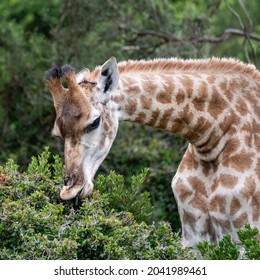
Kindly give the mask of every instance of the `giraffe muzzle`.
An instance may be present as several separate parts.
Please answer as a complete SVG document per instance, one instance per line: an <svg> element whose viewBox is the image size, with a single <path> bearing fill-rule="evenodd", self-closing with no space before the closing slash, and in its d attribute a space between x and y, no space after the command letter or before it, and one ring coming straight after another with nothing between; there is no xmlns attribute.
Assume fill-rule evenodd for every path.
<svg viewBox="0 0 260 280"><path fill-rule="evenodd" d="M64 185L61 189L60 194L61 199L64 200L70 200L76 197L80 199L83 199L90 195L92 195L91 194L93 190L93 184L90 180L89 182L86 182L83 184L68 185Z"/></svg>
<svg viewBox="0 0 260 280"><path fill-rule="evenodd" d="M60 194L61 199L64 200L70 200L77 196L82 190L84 187L84 185L78 185L68 186L64 185L61 189Z"/></svg>

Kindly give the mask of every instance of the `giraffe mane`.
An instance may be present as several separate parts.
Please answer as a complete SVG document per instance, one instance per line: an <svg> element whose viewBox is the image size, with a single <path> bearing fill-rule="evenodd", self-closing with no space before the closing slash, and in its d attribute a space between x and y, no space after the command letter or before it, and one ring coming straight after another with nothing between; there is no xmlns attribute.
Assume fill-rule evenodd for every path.
<svg viewBox="0 0 260 280"><path fill-rule="evenodd" d="M174 73L178 72L195 73L199 74L202 73L206 73L219 72L223 73L240 72L247 75L252 76L252 78L260 80L260 73L253 64L247 64L233 58L216 58L214 57L209 59L189 59L187 60L175 58L159 58L151 60L130 60L119 62L118 65L119 73L124 74L136 72L143 72ZM90 80L96 80L100 70L100 66L97 66L90 74Z"/></svg>

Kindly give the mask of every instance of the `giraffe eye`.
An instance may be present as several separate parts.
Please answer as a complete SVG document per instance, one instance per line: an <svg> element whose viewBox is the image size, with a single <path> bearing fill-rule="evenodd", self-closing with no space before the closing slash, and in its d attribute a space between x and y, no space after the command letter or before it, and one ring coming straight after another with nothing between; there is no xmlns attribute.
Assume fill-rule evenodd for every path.
<svg viewBox="0 0 260 280"><path fill-rule="evenodd" d="M85 128L85 132L88 133L89 133L95 129L98 128L99 124L100 124L100 120L101 118L99 117L97 118L90 124Z"/></svg>

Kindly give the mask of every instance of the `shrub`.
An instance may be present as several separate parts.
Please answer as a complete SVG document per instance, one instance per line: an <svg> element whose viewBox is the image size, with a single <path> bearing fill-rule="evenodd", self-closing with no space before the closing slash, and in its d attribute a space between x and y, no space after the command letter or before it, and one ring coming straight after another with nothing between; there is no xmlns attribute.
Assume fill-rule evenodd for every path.
<svg viewBox="0 0 260 280"><path fill-rule="evenodd" d="M33 157L27 169L23 172L18 171L18 166L11 158L0 170L0 259L153 259L195 259L196 255L192 249L182 249L178 233L173 233L169 223L163 222L155 223L151 221L150 217L153 210L149 194L142 189L148 170L144 169L140 174L133 176L130 183L125 183L123 176L112 172L107 176L99 175L95 181L95 190L90 197L76 205L74 201L62 202L59 197L59 187L63 181L63 165L61 159L57 156L51 157L49 149L45 148L43 152L37 157ZM260 242L257 238L260 231L247 225L242 229L238 231L239 243L234 243L228 234L223 237L216 246L206 241L199 242L197 246L200 254L199 258L215 260L240 259L260 259Z"/></svg>
<svg viewBox="0 0 260 280"><path fill-rule="evenodd" d="M201 255L204 259L215 260L230 260L245 259L260 260L260 240L258 240L259 232L258 228L253 228L248 224L246 224L243 229L238 230L238 234L239 242L232 242L231 235L227 234L221 239L217 245L215 245L207 241L199 242L197 246Z"/></svg>
<svg viewBox="0 0 260 280"><path fill-rule="evenodd" d="M18 171L18 167L13 160L9 159L5 166L0 168L0 259L188 259L195 257L189 250L181 248L179 236L171 231L169 223L161 222L157 224L150 221L152 210L149 194L141 191L148 169L133 177L130 185L125 184L123 177L112 172L107 176L101 175L96 179L95 190L91 196L77 205L72 201L66 202L61 201L59 197L59 187L63 181L63 166L61 160L58 156L51 157L49 151L46 147L38 157L33 157L27 169L22 173Z"/></svg>

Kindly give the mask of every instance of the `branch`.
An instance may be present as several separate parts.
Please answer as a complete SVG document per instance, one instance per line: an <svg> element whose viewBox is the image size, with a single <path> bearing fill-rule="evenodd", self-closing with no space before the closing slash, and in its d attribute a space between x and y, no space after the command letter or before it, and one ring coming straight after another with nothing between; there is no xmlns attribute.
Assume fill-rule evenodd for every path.
<svg viewBox="0 0 260 280"><path fill-rule="evenodd" d="M156 31L152 30L148 30L144 31L134 32L138 37L145 36L152 36L162 39L166 42L174 41L178 41L181 40L175 37L171 35L173 34L169 34Z"/></svg>
<svg viewBox="0 0 260 280"><path fill-rule="evenodd" d="M248 20L249 24L249 30L252 30L253 26L253 22L244 4L242 0L239 0L239 3L245 14Z"/></svg>
<svg viewBox="0 0 260 280"><path fill-rule="evenodd" d="M194 37L195 41L201 42L218 43L226 41L232 36L243 37L256 41L260 41L260 36L258 36L254 34L248 34L248 33L244 31L239 29L228 28L226 29L225 29L222 35L218 36L208 36L206 35L201 37L195 38Z"/></svg>
<svg viewBox="0 0 260 280"><path fill-rule="evenodd" d="M247 43L249 43L254 55L254 59L256 63L257 60L256 49L253 44L251 40L252 39L250 36L253 26L253 22L243 2L243 0L238 0L239 4L247 18L248 22L248 24L243 24L242 20L238 13L236 13L234 9L233 10L229 4L228 4L227 0L225 0L225 3L229 11L238 19L241 29L242 30L244 31L244 39L243 46L246 57L248 62L251 62L250 59L247 46Z"/></svg>
<svg viewBox="0 0 260 280"><path fill-rule="evenodd" d="M232 14L238 19L240 26L242 30L245 30L245 28L240 16L236 11L232 8L231 7L227 1L228 0L225 0L225 3L227 7L231 14Z"/></svg>
<svg viewBox="0 0 260 280"><path fill-rule="evenodd" d="M151 36L156 37L162 39L167 43L168 42L190 42L192 41L199 42L218 43L223 42L227 40L232 36L243 37L256 41L260 41L260 36L258 36L254 34L249 34L243 30L231 28L228 28L224 30L223 34L222 34L218 36L210 36L206 35L199 37L179 38L176 37L171 34L167 33L157 32L159 31L149 30L136 32L132 30L131 33L133 33L137 35L137 37L146 36Z"/></svg>

